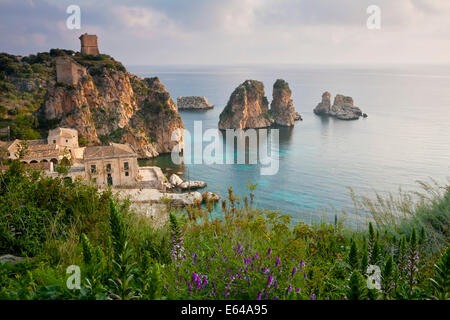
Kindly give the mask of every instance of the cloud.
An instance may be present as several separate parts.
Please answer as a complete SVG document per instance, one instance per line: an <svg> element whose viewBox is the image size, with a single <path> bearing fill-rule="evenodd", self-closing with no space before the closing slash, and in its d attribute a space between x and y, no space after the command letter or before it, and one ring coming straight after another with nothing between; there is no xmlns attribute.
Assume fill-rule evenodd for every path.
<svg viewBox="0 0 450 320"><path fill-rule="evenodd" d="M446 0L338 0L189 0L151 0L147 1L135 0L114 1L32 0L24 1L0 0L0 50L18 54L26 54L58 47L79 49L78 35L85 32L98 34L101 51L113 55L127 64L174 64L197 63L201 64L232 63L347 63L399 62L450 63L449 49L450 23L450 1ZM65 28L66 8L75 2L80 5L82 13L82 30L69 30ZM382 30L371 31L366 28L367 7L375 3L380 6L382 15Z"/></svg>
<svg viewBox="0 0 450 320"><path fill-rule="evenodd" d="M125 26L133 28L137 27L142 28L154 28L167 23L171 24L172 22L166 15L162 13L151 8L139 7L133 7L119 6L112 9L114 10L117 19L122 22Z"/></svg>

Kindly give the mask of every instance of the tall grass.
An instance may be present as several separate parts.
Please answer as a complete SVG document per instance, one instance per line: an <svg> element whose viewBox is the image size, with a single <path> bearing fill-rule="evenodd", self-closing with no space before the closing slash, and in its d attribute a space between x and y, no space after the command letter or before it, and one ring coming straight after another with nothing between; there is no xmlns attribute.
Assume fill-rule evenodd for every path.
<svg viewBox="0 0 450 320"><path fill-rule="evenodd" d="M350 188L350 194L357 210L364 212L368 212L378 227L392 233L399 232L407 234L411 234L413 228L417 230L424 228L427 234L433 249L438 250L444 242L449 241L450 235L450 178L447 178L448 184L443 186L431 178L429 182L417 181L421 191L412 191L406 192L400 189L397 195L390 193L384 196L376 192L374 197L358 195Z"/></svg>

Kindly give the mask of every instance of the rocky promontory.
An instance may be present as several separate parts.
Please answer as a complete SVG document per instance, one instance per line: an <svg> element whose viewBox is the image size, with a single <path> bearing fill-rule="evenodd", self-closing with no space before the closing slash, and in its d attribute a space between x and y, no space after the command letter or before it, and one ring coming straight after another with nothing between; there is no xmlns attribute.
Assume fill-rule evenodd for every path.
<svg viewBox="0 0 450 320"><path fill-rule="evenodd" d="M269 113L269 104L264 91L264 86L262 82L254 80L247 80L236 88L232 94L226 106L220 115L219 125L219 129L236 129L259 128L268 127L272 124Z"/></svg>
<svg viewBox="0 0 450 320"><path fill-rule="evenodd" d="M219 129L241 129L270 127L274 124L284 126L293 126L295 120L301 120L301 116L295 111L293 101L291 97L291 91L287 82L279 78L274 84L273 95L273 100L269 111L269 103L265 94L263 83L255 80L248 80L237 87L231 95L229 100L226 106L220 115Z"/></svg>
<svg viewBox="0 0 450 320"><path fill-rule="evenodd" d="M215 106L214 105L209 103L206 97L202 96L187 96L183 97L178 97L177 100L177 104L178 110L204 110L211 109Z"/></svg>
<svg viewBox="0 0 450 320"><path fill-rule="evenodd" d="M356 120L362 117L367 117L367 115L361 111L359 107L354 106L354 102L352 97L346 96L340 94L336 95L332 106L331 103L331 95L328 91L322 94L322 101L318 104L314 110L315 115L325 115L334 117L338 119L345 120Z"/></svg>
<svg viewBox="0 0 450 320"><path fill-rule="evenodd" d="M184 128L183 122L169 93L158 78L140 78L128 72L122 64L111 57L103 54L93 56L67 50L53 49L48 52L22 57L5 54L0 54L3 69L7 70L1 77L2 83L7 83L10 91L17 97L32 97L28 100L15 101L10 99L10 95L0 93L0 103L6 107L12 122L15 114L27 112L29 116L37 118L38 130L46 131L50 128L58 126L73 128L78 131L81 145L95 145L106 144L110 142L129 143L133 146L141 158L149 158L172 151L172 147L182 143L182 134L174 142L170 138L175 130ZM30 93L25 96L23 92Z"/></svg>

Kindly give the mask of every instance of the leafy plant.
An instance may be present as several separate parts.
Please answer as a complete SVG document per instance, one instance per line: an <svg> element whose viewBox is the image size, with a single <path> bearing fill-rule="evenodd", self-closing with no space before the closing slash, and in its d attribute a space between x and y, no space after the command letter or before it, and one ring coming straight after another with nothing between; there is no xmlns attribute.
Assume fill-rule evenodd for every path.
<svg viewBox="0 0 450 320"><path fill-rule="evenodd" d="M432 284L433 290L433 298L441 300L448 300L450 296L450 246L445 251L441 256L438 262L434 266L434 276L430 280Z"/></svg>

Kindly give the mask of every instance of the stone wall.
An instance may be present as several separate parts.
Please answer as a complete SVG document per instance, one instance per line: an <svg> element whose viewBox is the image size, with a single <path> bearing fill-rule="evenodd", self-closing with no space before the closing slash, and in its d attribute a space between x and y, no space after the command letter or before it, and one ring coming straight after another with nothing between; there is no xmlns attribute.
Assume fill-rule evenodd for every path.
<svg viewBox="0 0 450 320"><path fill-rule="evenodd" d="M64 83L70 85L74 85L78 83L79 79L83 76L87 74L85 68L81 66L76 63L71 59L66 57L58 57L56 60L56 68L57 82Z"/></svg>

